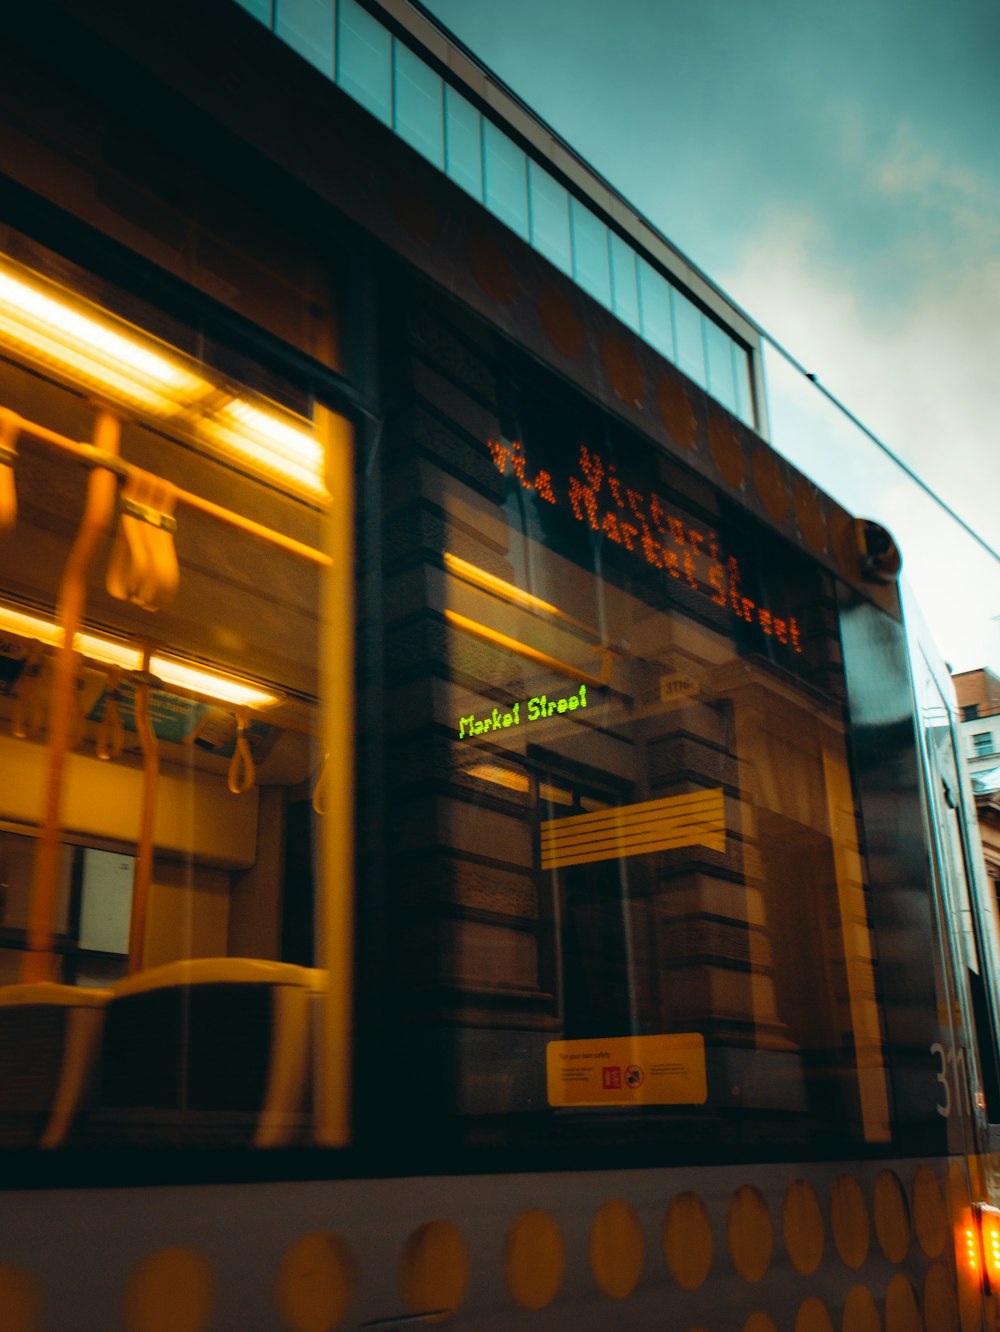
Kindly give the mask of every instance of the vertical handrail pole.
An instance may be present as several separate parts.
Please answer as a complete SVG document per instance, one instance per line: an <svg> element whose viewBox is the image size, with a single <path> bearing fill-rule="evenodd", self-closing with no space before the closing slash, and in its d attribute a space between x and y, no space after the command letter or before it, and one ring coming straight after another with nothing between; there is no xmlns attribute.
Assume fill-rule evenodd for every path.
<svg viewBox="0 0 1000 1332"><path fill-rule="evenodd" d="M59 593L57 616L64 637L56 661L49 720L49 754L40 836L36 852L29 916L27 950L21 967L24 982L50 981L55 976L55 956L52 950L58 878L63 778L73 720L77 665L73 642L82 620L86 597L88 572L100 548L111 532L115 511L118 481L114 472L98 466L90 471L83 517L63 573ZM93 445L116 456L120 448L120 422L111 412L98 408L94 426Z"/></svg>
<svg viewBox="0 0 1000 1332"><path fill-rule="evenodd" d="M316 411L326 449L328 488L334 499L334 517L326 523L325 540L331 559L331 572L323 586L320 647L321 695L323 700L322 749L327 755L323 777L323 817L319 830L321 871L317 905L318 965L325 970L325 990L317 1075L316 1138L326 1146L346 1146L351 1138L354 970L354 888L355 729L357 722L355 703L354 444L352 423L332 412Z"/></svg>
<svg viewBox="0 0 1000 1332"><path fill-rule="evenodd" d="M148 644L144 646L141 670L143 677L135 687L135 720L144 759L142 804L136 861L133 879L133 889L129 936L129 959L128 970L130 975L142 969L147 915L153 866L154 846L153 837L159 770L158 742L150 717L150 666L151 650Z"/></svg>

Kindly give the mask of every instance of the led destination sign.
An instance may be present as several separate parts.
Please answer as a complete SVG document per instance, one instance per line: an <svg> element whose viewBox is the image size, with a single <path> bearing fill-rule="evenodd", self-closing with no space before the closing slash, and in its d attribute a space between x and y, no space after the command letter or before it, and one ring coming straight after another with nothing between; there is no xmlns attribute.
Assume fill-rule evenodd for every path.
<svg viewBox="0 0 1000 1332"><path fill-rule="evenodd" d="M647 564L701 594L794 653L802 653L800 627L795 616L776 613L745 594L739 563L734 555L724 556L715 532L701 530L687 519L671 512L655 492L635 489L621 480L613 463L606 464L602 456L582 443L579 448L578 472L561 483L549 471L530 468L522 442L488 439L487 446L500 475L511 474L525 491L533 492L541 501L567 511L576 521L603 535L606 539L645 560Z"/></svg>

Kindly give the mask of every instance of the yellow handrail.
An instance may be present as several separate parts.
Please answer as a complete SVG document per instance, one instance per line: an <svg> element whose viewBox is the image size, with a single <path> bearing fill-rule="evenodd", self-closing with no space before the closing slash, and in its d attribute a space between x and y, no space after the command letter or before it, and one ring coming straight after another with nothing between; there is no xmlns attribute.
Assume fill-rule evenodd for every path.
<svg viewBox="0 0 1000 1332"><path fill-rule="evenodd" d="M159 769L158 741L149 714L149 700L152 677L149 672L151 648L147 644L143 650L142 673L135 690L135 720L143 755L143 787L140 825L134 874L129 936L129 975L142 969L146 922L152 877L154 852L153 837Z"/></svg>
<svg viewBox="0 0 1000 1332"><path fill-rule="evenodd" d="M176 503L205 514L319 566L330 566L331 560L327 554L308 545L191 492L178 488L175 497ZM66 453L84 466L105 469L122 478L130 478L139 470L122 458L116 451L106 450L96 443L92 445L72 440L40 425L5 410L5 419L13 417L13 424L22 435Z"/></svg>
<svg viewBox="0 0 1000 1332"><path fill-rule="evenodd" d="M98 465L90 474L84 514L61 581L57 615L63 631L63 643L57 657L51 704L49 758L41 836L37 848L29 914L27 951L24 956L22 974L25 982L53 980L55 969L52 938L58 876L60 816L64 767L70 738L76 694L77 661L73 643L83 615L88 570L111 529L117 496L117 479L112 470ZM94 425L95 448L108 457L116 457L120 439L120 421L108 411L99 410Z"/></svg>

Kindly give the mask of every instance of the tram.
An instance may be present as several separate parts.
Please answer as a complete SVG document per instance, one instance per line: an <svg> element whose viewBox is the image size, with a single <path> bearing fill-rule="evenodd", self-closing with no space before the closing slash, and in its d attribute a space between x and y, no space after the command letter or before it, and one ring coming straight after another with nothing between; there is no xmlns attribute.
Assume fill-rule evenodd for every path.
<svg viewBox="0 0 1000 1332"><path fill-rule="evenodd" d="M1000 1255L997 906L986 887L950 685L900 581L900 556L888 532L837 505L769 446L757 333L747 319L552 146L543 176L538 125L502 90L404 0L327 6L339 56L325 72L301 4L257 16L223 0L137 16L125 5L43 0L11 19L0 61L0 989L0 1327L22 1331L393 1328L440 1323L472 1331L672 1328L718 1332L962 1332L995 1327ZM474 112L483 163L524 163L535 222L526 239L496 201L472 199L454 164ZM438 81L452 153L443 172L408 121L373 113L377 51L388 51L395 102ZM557 190L565 194L573 272L558 257ZM587 263L604 235L608 298ZM670 315L671 345L655 330L656 299Z"/></svg>

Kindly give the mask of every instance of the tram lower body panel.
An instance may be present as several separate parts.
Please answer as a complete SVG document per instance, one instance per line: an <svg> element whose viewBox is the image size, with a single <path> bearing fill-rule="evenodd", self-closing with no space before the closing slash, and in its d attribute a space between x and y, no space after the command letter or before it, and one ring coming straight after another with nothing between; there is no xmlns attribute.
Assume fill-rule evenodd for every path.
<svg viewBox="0 0 1000 1332"><path fill-rule="evenodd" d="M40 1320L5 1323L82 1332L122 1326L128 1329L327 1329L439 1322L489 1332L517 1327L594 1329L646 1328L769 1329L968 1329L981 1327L980 1263L990 1235L972 1228L965 1162L955 1159L348 1180L157 1188L62 1190L8 1193L0 1202L0 1276L10 1310L37 1308Z"/></svg>

